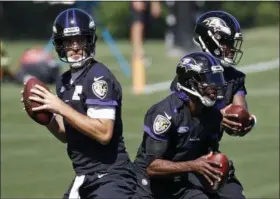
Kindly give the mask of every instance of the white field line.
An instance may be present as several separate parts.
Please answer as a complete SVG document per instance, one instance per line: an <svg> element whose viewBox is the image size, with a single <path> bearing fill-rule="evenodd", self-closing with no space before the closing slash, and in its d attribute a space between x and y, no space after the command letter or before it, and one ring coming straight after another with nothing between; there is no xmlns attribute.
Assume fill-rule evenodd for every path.
<svg viewBox="0 0 280 199"><path fill-rule="evenodd" d="M277 68L279 68L279 58L277 59L265 62L261 62L253 64L248 65L246 66L238 67L239 70L247 74L270 70ZM168 90L170 86L171 82L172 81L166 81L164 82L156 83L154 84L146 85L144 92L144 94L148 94L157 92L162 91Z"/></svg>

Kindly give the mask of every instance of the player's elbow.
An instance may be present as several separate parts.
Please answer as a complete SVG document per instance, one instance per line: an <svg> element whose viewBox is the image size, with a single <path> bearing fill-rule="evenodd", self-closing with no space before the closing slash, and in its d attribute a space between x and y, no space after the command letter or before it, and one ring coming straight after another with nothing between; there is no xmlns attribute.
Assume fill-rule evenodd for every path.
<svg viewBox="0 0 280 199"><path fill-rule="evenodd" d="M114 121L110 120L103 120L103 130L100 134L100 143L103 145L108 145L110 142L112 138L114 129Z"/></svg>
<svg viewBox="0 0 280 199"><path fill-rule="evenodd" d="M61 143L66 144L67 142L66 136L62 136L64 137L60 137L59 139Z"/></svg>
<svg viewBox="0 0 280 199"><path fill-rule="evenodd" d="M102 134L100 137L100 143L103 145L108 145L110 142L112 138L112 133L108 131L103 133Z"/></svg>
<svg viewBox="0 0 280 199"><path fill-rule="evenodd" d="M155 172L155 163L154 165L155 161L152 161L148 166L146 169L146 171L149 177L150 176L154 176L158 173Z"/></svg>
<svg viewBox="0 0 280 199"><path fill-rule="evenodd" d="M100 119L96 120L96 119L91 121L93 121L90 126L88 130L89 136L93 139L97 141L101 144L103 145L107 145L109 144L111 140L113 135L114 123L113 121L105 119ZM98 123L95 122L98 121Z"/></svg>
<svg viewBox="0 0 280 199"><path fill-rule="evenodd" d="M153 176L155 174L152 169L153 168L147 167L146 171L148 175L149 176Z"/></svg>

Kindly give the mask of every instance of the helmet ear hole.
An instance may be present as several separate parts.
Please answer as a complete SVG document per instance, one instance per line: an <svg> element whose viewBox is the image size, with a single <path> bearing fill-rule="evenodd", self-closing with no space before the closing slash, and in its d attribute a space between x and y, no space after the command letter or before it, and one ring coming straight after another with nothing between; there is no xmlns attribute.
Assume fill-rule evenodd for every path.
<svg viewBox="0 0 280 199"><path fill-rule="evenodd" d="M214 53L216 56L220 56L221 55L221 51L219 49L215 49L214 52Z"/></svg>

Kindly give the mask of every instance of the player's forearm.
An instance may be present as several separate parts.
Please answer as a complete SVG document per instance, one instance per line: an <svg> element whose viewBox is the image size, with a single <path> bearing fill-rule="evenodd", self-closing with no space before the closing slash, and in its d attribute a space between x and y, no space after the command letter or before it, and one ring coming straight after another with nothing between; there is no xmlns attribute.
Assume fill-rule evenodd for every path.
<svg viewBox="0 0 280 199"><path fill-rule="evenodd" d="M180 173L187 172L191 171L191 165L190 161L182 162L174 162L167 160L160 159L156 159L148 166L147 171L148 175L151 176L164 175Z"/></svg>
<svg viewBox="0 0 280 199"><path fill-rule="evenodd" d="M247 109L248 111L248 106L244 95L240 94L235 94L233 98L232 104L234 105L238 105L243 107Z"/></svg>
<svg viewBox="0 0 280 199"><path fill-rule="evenodd" d="M64 143L68 142L67 141L66 137L65 130L62 117L59 115L57 113L51 121L50 124L46 125L46 126L51 133L59 140Z"/></svg>
<svg viewBox="0 0 280 199"><path fill-rule="evenodd" d="M95 140L104 145L108 144L110 142L112 134L108 133L108 128L102 121L98 119L94 119L82 114L75 110L71 107L65 104L61 110L61 114L66 121L70 123L71 126L90 138Z"/></svg>

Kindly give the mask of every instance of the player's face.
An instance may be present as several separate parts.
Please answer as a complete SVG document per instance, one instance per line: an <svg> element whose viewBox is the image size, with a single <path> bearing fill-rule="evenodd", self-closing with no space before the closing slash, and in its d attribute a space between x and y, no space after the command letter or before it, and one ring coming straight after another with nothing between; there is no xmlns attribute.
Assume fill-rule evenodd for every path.
<svg viewBox="0 0 280 199"><path fill-rule="evenodd" d="M67 37L63 40L63 44L66 49L66 54L67 58L71 58L73 61L77 61L81 59L82 57L86 55L85 48L87 40L86 39L84 36L70 36L72 37Z"/></svg>
<svg viewBox="0 0 280 199"><path fill-rule="evenodd" d="M230 59L233 59L234 55L234 49L229 46L225 45L223 45L224 52L224 56Z"/></svg>
<svg viewBox="0 0 280 199"><path fill-rule="evenodd" d="M215 86L209 85L211 86L208 86L204 87L202 93L203 91L203 96L206 96L213 101L216 101L217 99L217 87Z"/></svg>

